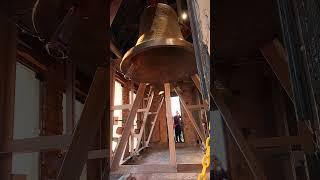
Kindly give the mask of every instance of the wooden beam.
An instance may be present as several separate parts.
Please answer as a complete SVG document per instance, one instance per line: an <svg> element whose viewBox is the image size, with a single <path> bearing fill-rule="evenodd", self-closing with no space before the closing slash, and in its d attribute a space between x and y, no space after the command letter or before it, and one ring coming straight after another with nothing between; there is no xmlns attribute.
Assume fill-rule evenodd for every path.
<svg viewBox="0 0 320 180"><path fill-rule="evenodd" d="M312 136L310 133L309 135L301 136L284 136L276 137L264 138L250 139L249 142L254 147L258 149L267 148L275 148L280 147L282 146L287 147L291 145L301 145L303 146L305 151L312 152L313 148L312 149L313 145Z"/></svg>
<svg viewBox="0 0 320 180"><path fill-rule="evenodd" d="M195 74L191 76L191 78L199 92L201 93L200 80L199 76L197 75L199 74Z"/></svg>
<svg viewBox="0 0 320 180"><path fill-rule="evenodd" d="M112 0L110 6L110 26L111 26L114 19L118 11L118 10L120 7L122 0Z"/></svg>
<svg viewBox="0 0 320 180"><path fill-rule="evenodd" d="M116 58L122 59L123 56L119 50L115 45L114 42L110 41L110 48L111 52L112 52L118 57Z"/></svg>
<svg viewBox="0 0 320 180"><path fill-rule="evenodd" d="M131 155L133 155L134 149L134 135L135 135L134 131L134 127L132 125L130 136L129 142L130 146L129 144L130 147L129 147ZM129 102L131 105L134 101L134 84L131 80L130 87L130 93L129 91L130 95L129 95L130 97Z"/></svg>
<svg viewBox="0 0 320 180"><path fill-rule="evenodd" d="M29 138L14 140L5 151L1 152L0 151L0 156L2 153L2 155L10 153L24 153L39 152L57 150L61 150L66 149L69 147L72 140L72 136L70 135L56 135L54 136L43 136L31 138ZM102 149L100 150L96 150L88 151L88 159L108 158L108 149Z"/></svg>
<svg viewBox="0 0 320 180"><path fill-rule="evenodd" d="M173 123L173 119L171 109L171 91L169 82L164 84L165 94L166 114L167 124L168 131L169 147L169 153L170 155L169 164L173 166L176 166L176 153L175 146L174 133L173 129L174 129Z"/></svg>
<svg viewBox="0 0 320 180"><path fill-rule="evenodd" d="M16 68L16 52L17 46L16 44L17 40L16 25L4 14L6 13L1 13L0 16L0 78L0 140L0 150L7 149L7 147L13 139L14 117L15 90ZM9 172L11 172L12 166L12 158L11 153L5 156L0 158L0 176L2 180L8 180L11 178ZM10 1L4 1L1 4L2 7L9 7Z"/></svg>
<svg viewBox="0 0 320 180"><path fill-rule="evenodd" d="M98 129L99 122L102 118L105 110L109 94L107 91L107 78L109 75L107 69L102 67L98 67L97 69L91 86L82 112L81 117L73 134L72 141L63 161L57 180L74 180L79 179L80 176L85 163L86 163L88 156L87 154L89 146L95 137L96 133Z"/></svg>
<svg viewBox="0 0 320 180"><path fill-rule="evenodd" d="M174 90L179 97L179 99L181 103L181 104L190 120L195 130L200 138L201 142L202 140L202 145L205 146L206 139L204 134L205 133L201 131L198 125L189 109L188 109L186 104L184 100L183 99L182 95L175 89Z"/></svg>
<svg viewBox="0 0 320 180"><path fill-rule="evenodd" d="M141 151L145 149L146 148L148 147L144 146L140 148L139 148L136 153L134 153L127 157L123 159L122 164L126 163L128 161L137 154Z"/></svg>
<svg viewBox="0 0 320 180"><path fill-rule="evenodd" d="M72 136L68 134L69 135L62 135L46 136L42 136L31 138L20 139L14 140L4 152L4 153L9 152L13 152L18 153L16 152L22 153L35 152L46 151L62 149L67 149L71 142L72 138Z"/></svg>
<svg viewBox="0 0 320 180"><path fill-rule="evenodd" d="M136 151L134 152L139 153L137 152L140 146L142 138L142 135L144 131L148 115L153 99L154 95L154 93L153 91L148 100L148 101L146 110L143 116L142 125L141 125L139 134L137 138L137 144Z"/></svg>
<svg viewBox="0 0 320 180"><path fill-rule="evenodd" d="M241 131L238 128L235 122L233 121L231 113L228 108L224 103L223 98L219 96L218 96L214 98L214 101L220 112L223 118L226 125L240 150L246 161L253 175L256 180L263 180L267 179L262 168L258 160L255 156L249 145L243 136Z"/></svg>
<svg viewBox="0 0 320 180"><path fill-rule="evenodd" d="M121 105L111 106L111 110L120 110L129 109L130 110L132 106L132 104L123 104L125 105ZM145 112L146 110L146 108L142 108L144 109L138 109L137 112Z"/></svg>
<svg viewBox="0 0 320 180"><path fill-rule="evenodd" d="M198 90L202 96L203 98L203 95L201 93L200 78L198 74L195 74L191 76L191 78L195 85ZM208 110L208 108L209 104L207 100L204 99L203 101L204 105L204 108Z"/></svg>
<svg viewBox="0 0 320 180"><path fill-rule="evenodd" d="M145 83L141 83L139 86L136 97L133 103L133 105L130 112L129 113L127 121L125 123L124 128L120 141L116 150L114 156L111 166L111 170L115 170L119 167L122 155L124 151L124 149L127 143L128 139L130 135L131 129L132 128L134 119L138 110L138 108L142 101L146 87L146 85Z"/></svg>
<svg viewBox="0 0 320 180"><path fill-rule="evenodd" d="M207 108L206 107L206 105L200 104L196 105L187 105L187 108L190 110L199 110Z"/></svg>
<svg viewBox="0 0 320 180"><path fill-rule="evenodd" d="M161 108L163 104L164 98L162 98L160 103L157 109L156 114L152 122L151 121L152 125L146 142L146 146L149 147L149 143L151 139L155 125L158 118L159 113Z"/></svg>
<svg viewBox="0 0 320 180"><path fill-rule="evenodd" d="M75 66L71 63L67 63L66 66L66 123L65 121L66 125L65 133L68 134L72 134L75 124Z"/></svg>
<svg viewBox="0 0 320 180"><path fill-rule="evenodd" d="M232 116L230 111L226 105L224 103L223 97L218 95L217 97L213 97L213 96L210 92L210 96L213 98L214 102L219 110L228 129L231 135L235 141L237 145L245 159L253 175L256 180L266 180L266 177L262 168L258 160L255 156L248 143L243 136L241 131L238 128L236 124L232 119ZM195 74L192 78L194 82L200 93L201 93L200 86L199 87L200 81Z"/></svg>
<svg viewBox="0 0 320 180"><path fill-rule="evenodd" d="M263 55L272 69L279 81L282 86L292 101L293 101L293 94L289 72L288 61L287 63L286 57L287 57L285 49L284 49L279 41L279 40L276 39L271 42L260 48L260 50Z"/></svg>
<svg viewBox="0 0 320 180"><path fill-rule="evenodd" d="M114 110L110 107L114 105L115 93L115 73L116 71L114 66L112 64L110 67L110 103L109 111L110 109L110 118L109 123L110 127L109 130L110 130L108 134L106 135L108 136L107 139L109 139L109 153L108 153L110 158L108 163L109 163L107 167L105 169L105 173L108 174L109 174L110 169L112 160L113 160L112 142L113 140L113 127L114 123L113 119L114 115Z"/></svg>
<svg viewBox="0 0 320 180"><path fill-rule="evenodd" d="M17 50L17 57L18 57L20 62L21 62L25 65L32 68L34 70L38 72L41 72L48 71L47 67L43 64L41 63L37 60L27 53L21 50Z"/></svg>
<svg viewBox="0 0 320 180"><path fill-rule="evenodd" d="M27 180L27 175L23 174L13 174L11 175L12 179L10 180Z"/></svg>
<svg viewBox="0 0 320 180"><path fill-rule="evenodd" d="M100 159L107 158L108 156L108 151L110 150L106 149L103 149L99 150L92 150L88 152L88 159Z"/></svg>

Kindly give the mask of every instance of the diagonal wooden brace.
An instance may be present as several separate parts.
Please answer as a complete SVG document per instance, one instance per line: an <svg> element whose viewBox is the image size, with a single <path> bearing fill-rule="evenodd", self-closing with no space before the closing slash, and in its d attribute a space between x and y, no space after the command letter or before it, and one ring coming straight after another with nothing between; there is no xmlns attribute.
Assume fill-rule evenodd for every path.
<svg viewBox="0 0 320 180"><path fill-rule="evenodd" d="M137 154L141 143L142 137L142 135L144 131L148 115L153 99L154 95L154 92L152 92L150 97L149 98L147 106L146 110L147 109L144 113L143 118L143 119L139 134L137 138L137 146L135 150L135 154L136 152Z"/></svg>
<svg viewBox="0 0 320 180"><path fill-rule="evenodd" d="M153 131L156 123L157 118L163 103L164 99L165 98L162 98L160 103L156 112L156 114L153 121L152 122L152 126L146 142L146 147L150 146L149 145L150 140L152 136Z"/></svg>
<svg viewBox="0 0 320 180"><path fill-rule="evenodd" d="M227 106L225 104L222 96L213 97L211 93L210 92L210 96L213 98L214 102L218 108L229 131L232 136L245 159L253 175L256 180L266 180L266 177L262 168L258 160L255 156L248 143L245 139L241 132L234 121L233 121L231 113ZM200 83L196 80L200 78L192 78L198 89L197 83L198 84ZM202 92L199 90L198 88L199 92ZM195 77L199 75L194 76Z"/></svg>
<svg viewBox="0 0 320 180"><path fill-rule="evenodd" d="M95 75L82 112L81 117L73 134L72 141L70 146L66 154L63 162L57 179L60 180L74 180L79 179L85 163L86 163L88 156L88 149L90 145L94 139L99 126L99 122L103 116L104 110L106 107L108 98L107 87L107 78L108 76L106 68L98 67L96 71Z"/></svg>
<svg viewBox="0 0 320 180"><path fill-rule="evenodd" d="M181 104L190 120L193 126L196 131L202 142L202 145L205 145L206 139L203 131L201 131L191 112L188 108L184 100L183 99L182 95L175 89L174 90L179 97Z"/></svg>
<svg viewBox="0 0 320 180"><path fill-rule="evenodd" d="M120 141L116 150L114 156L113 160L111 164L111 170L113 171L117 169L119 167L123 152L124 152L128 139L130 135L131 129L133 125L134 119L137 113L137 111L143 99L145 90L146 88L146 84L144 83L140 83L135 100L134 101L131 109L129 113L127 121L125 123L122 135Z"/></svg>

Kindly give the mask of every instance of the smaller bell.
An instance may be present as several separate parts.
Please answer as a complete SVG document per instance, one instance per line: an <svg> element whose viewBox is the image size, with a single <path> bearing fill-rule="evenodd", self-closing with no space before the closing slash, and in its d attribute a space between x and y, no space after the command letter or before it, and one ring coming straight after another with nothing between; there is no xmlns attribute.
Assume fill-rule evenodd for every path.
<svg viewBox="0 0 320 180"><path fill-rule="evenodd" d="M191 43L185 40L182 35L179 27L177 13L168 5L159 3L155 6L150 6L145 9L141 16L139 31L139 38L135 46L126 52L120 65L121 71L125 73L126 76L137 82L152 83L157 83L174 82L190 78L191 75L196 73L196 66L193 48Z"/></svg>

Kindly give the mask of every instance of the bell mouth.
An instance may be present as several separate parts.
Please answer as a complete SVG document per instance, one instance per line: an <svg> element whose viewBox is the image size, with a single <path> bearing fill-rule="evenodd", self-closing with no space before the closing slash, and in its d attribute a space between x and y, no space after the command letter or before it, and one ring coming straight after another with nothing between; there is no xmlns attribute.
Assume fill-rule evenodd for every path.
<svg viewBox="0 0 320 180"><path fill-rule="evenodd" d="M134 81L144 83L152 83L156 84L158 83L175 82L186 79L189 79L191 75L196 74L196 64L192 44L182 39L176 38L167 38L163 39L159 39L149 40L137 45L126 52L124 56L120 65L120 69L125 75L127 77Z"/></svg>

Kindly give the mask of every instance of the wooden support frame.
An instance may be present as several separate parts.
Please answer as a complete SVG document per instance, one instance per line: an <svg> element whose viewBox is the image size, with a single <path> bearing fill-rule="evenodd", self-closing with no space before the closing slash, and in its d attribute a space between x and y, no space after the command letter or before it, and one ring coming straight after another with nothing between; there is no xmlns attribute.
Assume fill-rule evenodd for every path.
<svg viewBox="0 0 320 180"><path fill-rule="evenodd" d="M152 92L148 100L147 106L146 110L147 109L144 113L142 123L139 134L137 138L137 146L135 150L136 155L137 154L141 143L142 138L142 134L144 133L146 123L149 111L153 100L154 94L154 92Z"/></svg>
<svg viewBox="0 0 320 180"><path fill-rule="evenodd" d="M158 118L159 113L161 108L163 104L164 98L162 98L160 103L156 112L156 114L153 121L151 122L152 124L148 137L146 142L146 146L149 147L149 143L151 139L155 125Z"/></svg>
<svg viewBox="0 0 320 180"><path fill-rule="evenodd" d="M165 83L164 86L165 95L166 113L167 124L168 130L169 148L169 156L170 154L169 160L169 164L173 166L176 166L177 162L176 161L176 153L174 136L173 125L173 119L171 109L171 92L170 85L169 83Z"/></svg>
<svg viewBox="0 0 320 180"><path fill-rule="evenodd" d="M129 147L131 155L133 154L134 150L134 127L133 128L132 126L131 131L129 142ZM129 97L130 95L129 103L132 105L133 101L134 103L134 97L133 99L134 91L134 84L132 81L130 84L130 93ZM131 106L130 105L130 110L131 108L133 106Z"/></svg>
<svg viewBox="0 0 320 180"><path fill-rule="evenodd" d="M267 179L262 168L259 162L256 158L249 145L245 139L235 123L232 119L232 117L231 113L227 107L224 103L222 97L216 97L215 96L214 101L220 112L224 120L224 121L236 143L244 157L253 175L256 180L263 180Z"/></svg>
<svg viewBox="0 0 320 180"><path fill-rule="evenodd" d="M0 60L0 107L1 111L0 116L0 150L6 149L10 142L13 138L14 118L15 89L16 65L17 35L16 26L13 22L9 21L6 13L1 13L0 18ZM10 153L5 156L0 158L0 176L2 180L10 180L11 178L9 172L11 172L12 166L12 154ZM0 4L4 7L9 6L13 3L9 1L6 1Z"/></svg>
<svg viewBox="0 0 320 180"><path fill-rule="evenodd" d="M292 90L288 64L287 59L287 55L279 40L276 39L259 49L272 69L279 81L282 86L292 101L293 101L293 92Z"/></svg>
<svg viewBox="0 0 320 180"><path fill-rule="evenodd" d="M133 103L133 105L129 113L127 121L125 123L123 133L117 148L115 152L113 160L111 164L111 170L113 171L117 169L119 167L122 155L124 151L130 134L134 119L136 115L138 108L141 103L144 96L145 88L146 90L146 85L145 83L141 83L139 86L136 97Z"/></svg>
<svg viewBox="0 0 320 180"><path fill-rule="evenodd" d="M256 180L266 180L266 177L264 172L258 160L255 156L253 152L250 148L250 146L243 136L241 132L238 128L234 121L233 122L231 113L228 108L224 103L223 98L222 96L218 96L214 97L210 92L211 97L213 98L214 102L219 110L227 127L228 128L230 133L234 139L236 143L244 157L253 175ZM199 75L195 74L197 75L193 75L192 81L193 80L200 93L202 93L201 92L199 88L200 81L199 83L199 78L196 77Z"/></svg>
<svg viewBox="0 0 320 180"><path fill-rule="evenodd" d="M258 149L261 148L271 148L284 146L285 147L292 145L302 145L305 151L308 152L312 152L313 148L313 144L311 132L309 135L299 136L283 136L266 138L250 139L249 142L254 147Z"/></svg>
<svg viewBox="0 0 320 180"><path fill-rule="evenodd" d="M108 165L105 169L105 173L110 171L111 165L110 161L111 163L113 159L112 143L113 141L113 127L114 123L113 118L114 111L111 107L112 106L114 105L114 101L115 87L115 73L116 71L114 65L111 65L110 68L110 81L109 79L110 87L110 107L107 108L109 108L110 112L110 116L109 125L110 125L109 132L107 135L108 136L107 139L109 139L108 145L109 145L108 153L109 157L109 160Z"/></svg>
<svg viewBox="0 0 320 180"><path fill-rule="evenodd" d="M205 135L200 129L192 114L188 108L184 100L183 99L182 95L175 89L174 90L179 97L179 99L181 103L181 104L190 120L195 130L200 138L201 142L202 140L202 145L205 146L206 139Z"/></svg>
<svg viewBox="0 0 320 180"><path fill-rule="evenodd" d="M89 144L91 143L94 138L97 131L99 122L102 118L106 107L108 96L106 85L108 84L107 78L109 74L107 73L107 69L102 67L98 67L95 74L94 78L87 97L81 117L73 134L72 141L63 161L60 171L58 175L58 180L69 180L78 179L80 176L85 163L86 163Z"/></svg>
<svg viewBox="0 0 320 180"><path fill-rule="evenodd" d="M66 66L66 126L65 133L68 134L72 134L75 124L75 66L71 63L67 63Z"/></svg>
<svg viewBox="0 0 320 180"><path fill-rule="evenodd" d="M187 108L192 111L195 110L201 110L206 108L206 105L202 104L197 104L195 105L187 105Z"/></svg>

